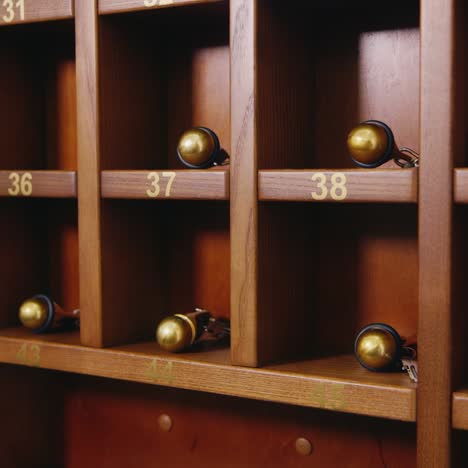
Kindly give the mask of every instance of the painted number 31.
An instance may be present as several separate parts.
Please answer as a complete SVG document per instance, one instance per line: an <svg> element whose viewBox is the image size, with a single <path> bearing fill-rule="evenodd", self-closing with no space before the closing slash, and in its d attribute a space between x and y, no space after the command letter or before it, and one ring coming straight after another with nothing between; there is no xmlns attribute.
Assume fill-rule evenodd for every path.
<svg viewBox="0 0 468 468"><path fill-rule="evenodd" d="M16 19L18 19L16 15L19 15L19 20L24 21L25 19L25 0L3 0L2 4L3 8L2 15L2 19L5 23L9 23Z"/></svg>
<svg viewBox="0 0 468 468"><path fill-rule="evenodd" d="M143 2L145 7L151 7L165 5L171 4L175 1L173 0L144 0L144 2Z"/></svg>
<svg viewBox="0 0 468 468"><path fill-rule="evenodd" d="M346 199L347 195L347 189L346 185L347 179L345 173L334 173L330 179L331 185L330 189L327 185L327 175L324 173L315 173L311 176L311 180L317 184L317 190L312 192L311 195L314 200L325 200L329 195L331 199L338 201Z"/></svg>

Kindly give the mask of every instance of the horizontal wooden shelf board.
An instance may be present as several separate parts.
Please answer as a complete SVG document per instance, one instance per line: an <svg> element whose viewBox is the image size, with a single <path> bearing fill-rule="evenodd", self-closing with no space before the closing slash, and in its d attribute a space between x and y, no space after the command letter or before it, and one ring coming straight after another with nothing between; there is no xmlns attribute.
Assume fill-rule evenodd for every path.
<svg viewBox="0 0 468 468"><path fill-rule="evenodd" d="M11 7L6 4L9 2L2 2L3 6L0 4L0 26L6 26L16 24L38 22L72 18L73 16L73 0L23 0L23 3L13 0Z"/></svg>
<svg viewBox="0 0 468 468"><path fill-rule="evenodd" d="M464 204L468 203L468 168L458 168L454 170L454 199L455 203Z"/></svg>
<svg viewBox="0 0 468 468"><path fill-rule="evenodd" d="M123 171L102 171L101 178L101 192L103 198L136 199L151 199L155 200L174 199L186 199L225 200L229 199L229 169L214 168L205 170L155 170Z"/></svg>
<svg viewBox="0 0 468 468"><path fill-rule="evenodd" d="M335 202L339 203L348 202L403 203L417 203L417 169L348 169L340 170L318 169L316 170L259 170L259 199L266 201L299 201L322 202Z"/></svg>
<svg viewBox="0 0 468 468"><path fill-rule="evenodd" d="M468 388L465 388L453 393L452 412L452 422L453 428L458 429L468 430Z"/></svg>
<svg viewBox="0 0 468 468"><path fill-rule="evenodd" d="M190 5L213 3L220 3L224 0L99 0L99 14L121 13L133 11L141 11L162 8Z"/></svg>
<svg viewBox="0 0 468 468"><path fill-rule="evenodd" d="M31 170L10 170L8 171L0 171L0 197L7 197L16 198L21 197L26 198L34 197L57 198L76 198L77 194L76 185L76 171L59 171L47 170L43 171Z"/></svg>
<svg viewBox="0 0 468 468"><path fill-rule="evenodd" d="M415 421L416 386L403 374L375 374L361 369L352 356L340 356L295 363L276 365L259 369L230 366L230 349L215 349L198 353L172 354L162 351L154 342L148 342L122 346L109 349L97 349L80 346L78 332L36 336L23 328L3 329L0 335L0 362L27 365L50 369L187 389L352 413L408 421Z"/></svg>

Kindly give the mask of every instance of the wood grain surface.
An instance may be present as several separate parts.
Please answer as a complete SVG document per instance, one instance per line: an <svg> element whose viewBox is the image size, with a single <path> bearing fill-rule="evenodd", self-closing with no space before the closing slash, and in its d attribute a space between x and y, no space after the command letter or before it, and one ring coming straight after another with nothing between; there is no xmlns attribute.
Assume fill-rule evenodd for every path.
<svg viewBox="0 0 468 468"><path fill-rule="evenodd" d="M309 170L259 170L259 200L286 201L335 202L406 203L415 203L417 199L417 170L409 170L380 169L366 170L358 169L341 171L337 170L318 169L313 171Z"/></svg>
<svg viewBox="0 0 468 468"><path fill-rule="evenodd" d="M165 170L159 171L150 170L144 171L102 171L101 178L101 190L103 198L142 199L162 200L169 199L178 199L225 200L229 199L229 170L218 170L183 170L169 171Z"/></svg>
<svg viewBox="0 0 468 468"><path fill-rule="evenodd" d="M363 369L352 356L341 356L269 366L260 370L231 366L228 349L207 350L202 352L176 355L161 351L155 342L146 342L107 349L94 349L80 346L78 333L37 336L24 329L4 329L0 338L0 362L37 366L44 368L181 388L298 405L406 421L415 421L415 407L416 387L404 373L384 374L372 373ZM31 354L31 363L18 357L19 349L24 346L39 345L39 362Z"/></svg>
<svg viewBox="0 0 468 468"><path fill-rule="evenodd" d="M226 1L224 0L99 0L99 14L119 13L135 11L151 10L161 8L177 7L177 6L205 4Z"/></svg>
<svg viewBox="0 0 468 468"><path fill-rule="evenodd" d="M451 466L451 445L452 353L446 353L453 343L452 330L452 241L453 171L455 149L453 128L454 122L454 89L452 85L452 72L454 64L454 34L450 33L454 25L455 1L449 0L443 3L433 0L422 0L421 6L421 151L420 180L426 182L419 185L419 286L418 363L419 375L417 412L418 416L418 468L447 468ZM433 228L436 219L438 228Z"/></svg>
<svg viewBox="0 0 468 468"><path fill-rule="evenodd" d="M260 468L307 467L338 467L359 468L363 467L412 468L415 462L415 424L333 413L286 405L267 403L223 396L87 377L67 375L67 384L63 390L64 414L64 465L73 468L95 463L104 468L125 468L132 465L147 468L157 463L167 467L216 468L220 466L227 468L252 467ZM295 446L299 438L306 438L312 444L312 453L305 455L298 453ZM158 422L163 415L171 420L172 426L169 432L162 430Z"/></svg>
<svg viewBox="0 0 468 468"><path fill-rule="evenodd" d="M257 173L255 124L256 114L255 77L255 50L256 0L231 0L230 7L231 87L231 146L232 150L231 177L231 315L232 326L231 341L232 360L234 364L256 366L261 364L258 347L257 282Z"/></svg>
<svg viewBox="0 0 468 468"><path fill-rule="evenodd" d="M454 169L454 199L455 203L464 204L468 203L468 169L460 168Z"/></svg>
<svg viewBox="0 0 468 468"><path fill-rule="evenodd" d="M97 0L89 2L79 1L75 4L76 25L76 57L77 93L78 173L83 175L78 179L79 219L79 239L80 251L79 264L80 286L81 336L83 344L91 346L103 346L102 325L102 271L101 256L100 163L99 156L100 152L99 80L97 15Z"/></svg>
<svg viewBox="0 0 468 468"><path fill-rule="evenodd" d="M463 388L453 393L452 408L452 424L454 429L468 430L468 390Z"/></svg>
<svg viewBox="0 0 468 468"><path fill-rule="evenodd" d="M20 2L17 1L13 2L4 2L0 7L0 26L6 26L14 24L37 22L71 18L73 17L73 0L23 0L23 8L20 8Z"/></svg>
<svg viewBox="0 0 468 468"><path fill-rule="evenodd" d="M0 196L7 197L36 197L59 198L76 198L76 172L72 171L0 171ZM24 177L25 172L27 174L25 179ZM31 193L28 192L31 188Z"/></svg>

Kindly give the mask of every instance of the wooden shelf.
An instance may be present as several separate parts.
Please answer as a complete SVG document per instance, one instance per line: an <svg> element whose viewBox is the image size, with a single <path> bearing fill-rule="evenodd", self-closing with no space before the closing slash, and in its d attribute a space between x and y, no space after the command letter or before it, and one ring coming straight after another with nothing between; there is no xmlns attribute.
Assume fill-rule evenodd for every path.
<svg viewBox="0 0 468 468"><path fill-rule="evenodd" d="M280 201L343 202L403 203L417 203L417 171L412 169L352 169L338 170L319 169L315 170L259 170L259 199L263 201ZM346 179L345 185L346 189L345 194L337 184L337 190L332 192L332 177L336 178L337 183L341 185L343 174ZM326 190L322 189L318 184L325 182Z"/></svg>
<svg viewBox="0 0 468 468"><path fill-rule="evenodd" d="M455 203L464 204L468 203L468 169L462 168L458 168L454 170L454 199Z"/></svg>
<svg viewBox="0 0 468 468"><path fill-rule="evenodd" d="M33 0L24 0L24 12L22 13L18 5L16 7L16 1L12 10L8 10L7 7L0 5L0 26L5 26L14 24L38 22L72 18L73 16L73 9L72 0L48 0L44 2Z"/></svg>
<svg viewBox="0 0 468 468"><path fill-rule="evenodd" d="M55 198L76 198L76 171L39 171L11 170L9 171L0 171L0 197L36 197Z"/></svg>
<svg viewBox="0 0 468 468"><path fill-rule="evenodd" d="M124 12L139 11L180 6L197 4L218 3L222 2L224 0L145 0L99 0L99 14L124 13ZM150 6L146 6L147 3Z"/></svg>
<svg viewBox="0 0 468 468"><path fill-rule="evenodd" d="M468 388L465 388L453 393L452 406L452 424L453 428L458 429L468 430Z"/></svg>
<svg viewBox="0 0 468 468"><path fill-rule="evenodd" d="M110 349L96 349L80 346L79 332L43 335L35 335L21 328L3 329L0 336L0 361L5 363L29 365L43 368L174 387L291 404L406 421L415 421L416 386L403 374L385 374L371 373L361 368L352 356L340 356L300 362L274 365L260 369L230 366L230 349L219 349L202 352L176 355L162 351L156 343L150 342L121 346Z"/></svg>
<svg viewBox="0 0 468 468"><path fill-rule="evenodd" d="M211 169L209 170L175 170L141 171L102 171L101 178L101 192L103 198L136 199L152 199L156 200L173 199L190 199L223 200L229 199L229 169Z"/></svg>

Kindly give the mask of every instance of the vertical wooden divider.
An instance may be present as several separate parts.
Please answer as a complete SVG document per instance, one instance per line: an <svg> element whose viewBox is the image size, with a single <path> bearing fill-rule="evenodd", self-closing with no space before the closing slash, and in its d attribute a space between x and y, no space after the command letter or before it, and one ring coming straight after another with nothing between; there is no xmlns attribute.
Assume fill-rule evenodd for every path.
<svg viewBox="0 0 468 468"><path fill-rule="evenodd" d="M421 0L421 7L421 164L419 170L419 308L418 344L420 350L418 359L419 371L417 414L418 468L448 468L451 464L451 403L452 381L451 367L452 333L451 327L452 301L452 200L454 145L454 88L452 78L454 67L454 30L455 0Z"/></svg>
<svg viewBox="0 0 468 468"><path fill-rule="evenodd" d="M255 123L256 111L255 76L255 46L256 0L230 0L231 89L231 179L230 183L231 229L231 319L232 325L231 346L232 364L254 366L259 365L257 330L257 290L258 206L257 171Z"/></svg>
<svg viewBox="0 0 468 468"><path fill-rule="evenodd" d="M76 42L77 104L77 119L78 139L77 143L78 161L78 193L80 296L81 320L81 340L84 345L99 347L103 346L102 320L102 286L100 206L100 166L99 159L100 143L99 120L99 88L97 0L75 0Z"/></svg>

